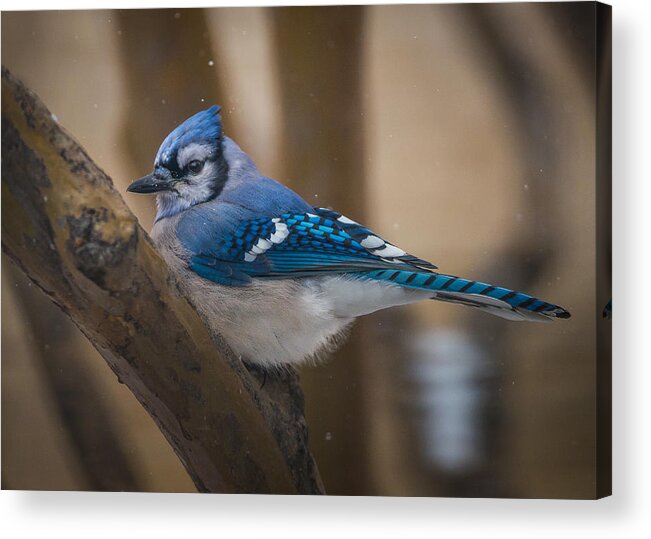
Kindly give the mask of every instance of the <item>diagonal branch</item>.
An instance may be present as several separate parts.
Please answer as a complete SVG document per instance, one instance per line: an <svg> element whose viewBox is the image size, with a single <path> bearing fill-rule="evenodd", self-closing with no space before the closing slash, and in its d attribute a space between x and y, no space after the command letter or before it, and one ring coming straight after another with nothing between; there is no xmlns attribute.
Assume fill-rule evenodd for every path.
<svg viewBox="0 0 651 539"><path fill-rule="evenodd" d="M59 125L39 99L3 68L2 82L2 247L8 255L76 324L99 351L120 380L127 385L156 422L176 452L200 491L262 493L323 493L316 467L307 448L307 429L304 422L302 396L294 373L279 374L261 391L257 381L218 338L212 336L189 301L179 291L177 283L105 173L98 168L84 151Z"/></svg>

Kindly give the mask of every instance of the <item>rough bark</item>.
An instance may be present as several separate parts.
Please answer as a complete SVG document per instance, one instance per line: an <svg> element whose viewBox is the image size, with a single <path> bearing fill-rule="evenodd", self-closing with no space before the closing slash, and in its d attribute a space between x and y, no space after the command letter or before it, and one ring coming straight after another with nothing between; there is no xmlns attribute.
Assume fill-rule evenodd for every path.
<svg viewBox="0 0 651 539"><path fill-rule="evenodd" d="M39 99L3 68L2 75L2 244L4 251L78 326L157 423L201 492L287 493L323 493L316 467L307 448L307 431L303 417L303 399L293 372L271 377L264 389L218 338L211 335L189 300L180 293L177 283L105 173L98 168L78 144L67 135Z"/></svg>

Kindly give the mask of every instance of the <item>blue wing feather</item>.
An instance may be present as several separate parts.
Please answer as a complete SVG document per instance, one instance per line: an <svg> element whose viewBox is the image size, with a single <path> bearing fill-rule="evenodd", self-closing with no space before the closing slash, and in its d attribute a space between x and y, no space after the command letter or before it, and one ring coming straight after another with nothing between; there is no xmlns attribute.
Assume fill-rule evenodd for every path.
<svg viewBox="0 0 651 539"><path fill-rule="evenodd" d="M193 271L213 281L234 286L246 285L252 277L277 278L290 278L331 273L361 272L382 269L410 269L427 270L435 267L429 262L419 259L396 248L366 228L332 211L318 208L314 213L288 212L274 218L251 219L240 224L234 232L211 245L208 251L197 254L191 259L190 266ZM374 237L373 249L363 246L365 238ZM282 239L274 236L279 226L283 235ZM391 256L380 256L375 252L389 252Z"/></svg>

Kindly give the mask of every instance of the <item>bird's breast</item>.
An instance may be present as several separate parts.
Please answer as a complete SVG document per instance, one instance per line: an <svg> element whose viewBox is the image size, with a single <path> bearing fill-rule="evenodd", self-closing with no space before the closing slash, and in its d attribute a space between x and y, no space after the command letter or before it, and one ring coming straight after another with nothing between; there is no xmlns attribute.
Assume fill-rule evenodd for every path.
<svg viewBox="0 0 651 539"><path fill-rule="evenodd" d="M254 278L249 285L240 287L223 286L201 277L189 269L187 263L188 254L173 232L173 223L166 223L162 220L158 222L152 231L152 237L159 251L177 277L182 290L188 297L213 333L220 335L229 345L235 354L245 361L269 367L287 364L297 364L317 358L335 346L341 333L353 321L352 317L343 317L336 315L331 296L325 292L318 280L298 279L268 280Z"/></svg>

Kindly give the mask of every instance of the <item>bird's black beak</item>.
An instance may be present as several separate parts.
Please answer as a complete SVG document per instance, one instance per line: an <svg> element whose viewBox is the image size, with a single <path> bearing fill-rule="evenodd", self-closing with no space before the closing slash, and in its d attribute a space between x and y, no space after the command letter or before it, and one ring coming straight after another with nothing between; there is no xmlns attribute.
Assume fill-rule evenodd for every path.
<svg viewBox="0 0 651 539"><path fill-rule="evenodd" d="M139 179L130 184L126 191L130 192L144 194L149 194L169 190L171 186L171 181L167 179L158 177L153 174L150 174Z"/></svg>

